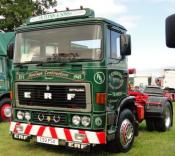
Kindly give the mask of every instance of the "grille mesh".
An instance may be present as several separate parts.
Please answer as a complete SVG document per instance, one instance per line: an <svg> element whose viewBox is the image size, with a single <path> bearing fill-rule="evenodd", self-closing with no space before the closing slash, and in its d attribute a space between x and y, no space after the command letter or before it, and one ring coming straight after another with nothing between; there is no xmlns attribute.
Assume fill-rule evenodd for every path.
<svg viewBox="0 0 175 156"><path fill-rule="evenodd" d="M19 84L17 85L18 95L19 105L33 106L52 107L72 108L78 108L85 109L86 107L86 97L85 86L72 86L52 85L31 85ZM49 96L45 96L45 94L49 94ZM28 94L27 96L26 98L26 94Z"/></svg>

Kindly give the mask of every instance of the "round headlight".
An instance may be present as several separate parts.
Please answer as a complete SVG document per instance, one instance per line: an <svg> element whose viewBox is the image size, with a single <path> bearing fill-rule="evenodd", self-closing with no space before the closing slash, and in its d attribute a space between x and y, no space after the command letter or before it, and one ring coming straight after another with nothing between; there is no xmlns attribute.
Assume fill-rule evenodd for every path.
<svg viewBox="0 0 175 156"><path fill-rule="evenodd" d="M90 117L86 116L83 116L81 121L82 125L86 127L90 125L90 121L91 121Z"/></svg>
<svg viewBox="0 0 175 156"><path fill-rule="evenodd" d="M31 118L31 114L28 112L26 112L25 115L25 119L29 121Z"/></svg>
<svg viewBox="0 0 175 156"><path fill-rule="evenodd" d="M72 123L77 126L79 125L81 120L80 116L76 115L74 115L72 119Z"/></svg>
<svg viewBox="0 0 175 156"><path fill-rule="evenodd" d="M8 107L4 109L4 113L5 117L10 118L11 116L11 107Z"/></svg>
<svg viewBox="0 0 175 156"><path fill-rule="evenodd" d="M24 112L20 111L18 111L17 114L17 118L21 120L24 118Z"/></svg>

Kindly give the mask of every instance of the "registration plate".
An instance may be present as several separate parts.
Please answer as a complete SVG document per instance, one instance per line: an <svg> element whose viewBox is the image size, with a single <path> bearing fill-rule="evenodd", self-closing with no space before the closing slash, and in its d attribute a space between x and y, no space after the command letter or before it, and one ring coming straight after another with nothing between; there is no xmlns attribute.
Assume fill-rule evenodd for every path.
<svg viewBox="0 0 175 156"><path fill-rule="evenodd" d="M49 138L45 137L41 137L37 136L37 142L46 144L55 145L59 145L58 140L58 139Z"/></svg>

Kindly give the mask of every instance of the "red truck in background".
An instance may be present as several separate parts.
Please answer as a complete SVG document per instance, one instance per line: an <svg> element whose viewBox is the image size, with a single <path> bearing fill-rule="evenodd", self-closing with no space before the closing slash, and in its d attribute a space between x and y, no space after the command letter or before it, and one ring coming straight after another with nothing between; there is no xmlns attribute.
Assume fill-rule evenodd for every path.
<svg viewBox="0 0 175 156"><path fill-rule="evenodd" d="M142 92L138 90L136 90L132 87L131 87L129 83L128 90L128 94L135 97L137 114L138 120L140 123L144 120L146 120L147 129L150 131L156 130L159 131L165 131L169 129L172 126L173 122L173 106L171 101L169 97L165 96L166 95L165 93L160 87L156 86L146 86ZM128 73L131 74L135 73L137 71L134 69L129 69Z"/></svg>

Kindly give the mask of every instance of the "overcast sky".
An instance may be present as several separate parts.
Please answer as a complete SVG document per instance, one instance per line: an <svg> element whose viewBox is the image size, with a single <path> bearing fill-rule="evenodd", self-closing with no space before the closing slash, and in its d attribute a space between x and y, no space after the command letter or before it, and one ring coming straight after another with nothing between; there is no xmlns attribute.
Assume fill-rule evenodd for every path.
<svg viewBox="0 0 175 156"><path fill-rule="evenodd" d="M175 13L175 0L106 0L63 0L58 0L58 10L65 10L66 7L69 7L71 9L79 8L80 5L94 9L97 17L101 17L108 18L126 27L128 31L132 38L132 54L129 58L129 67L134 67L138 70L148 70L164 68L171 67L175 67L175 49L168 49L165 44L165 18L169 15Z"/></svg>

